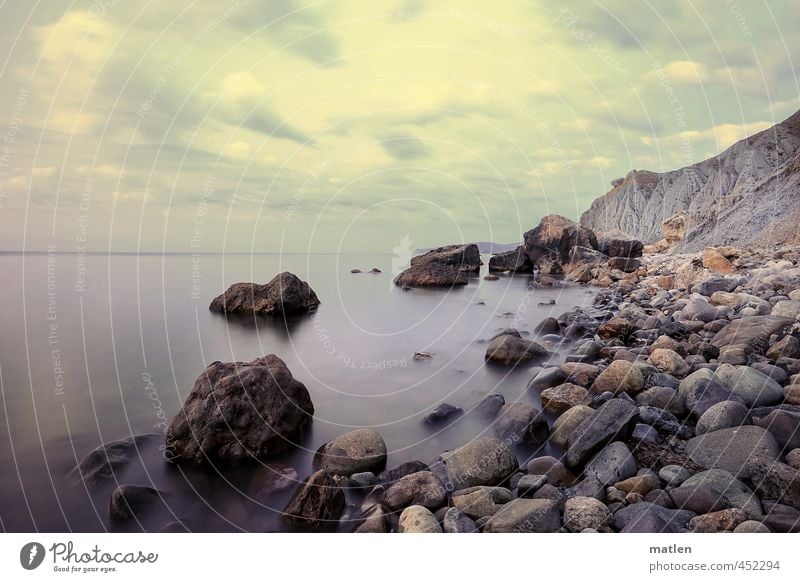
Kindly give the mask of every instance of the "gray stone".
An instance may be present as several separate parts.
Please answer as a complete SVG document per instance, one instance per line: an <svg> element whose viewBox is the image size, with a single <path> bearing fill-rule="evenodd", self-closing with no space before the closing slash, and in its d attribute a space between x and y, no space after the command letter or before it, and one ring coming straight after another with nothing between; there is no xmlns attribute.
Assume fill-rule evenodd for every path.
<svg viewBox="0 0 800 582"><path fill-rule="evenodd" d="M542 533L557 532L561 527L561 518L556 501L544 499L516 499L505 505L486 522L483 531L489 533L515 533L519 532Z"/></svg>
<svg viewBox="0 0 800 582"><path fill-rule="evenodd" d="M752 520L748 520L741 523L733 529L733 533L771 533L770 529L759 521Z"/></svg>
<svg viewBox="0 0 800 582"><path fill-rule="evenodd" d="M323 469L336 474L347 475L367 471L377 473L385 467L387 456L386 442L376 430L362 428L345 433L321 446L315 455L313 462L316 469Z"/></svg>
<svg viewBox="0 0 800 582"><path fill-rule="evenodd" d="M557 418L554 423L550 435L550 441L556 445L563 446L567 444L569 437L573 430L585 420L593 415L595 411L591 407L584 405L579 405L571 408L566 411Z"/></svg>
<svg viewBox="0 0 800 582"><path fill-rule="evenodd" d="M491 437L480 437L452 451L443 453L440 457L448 483L454 490L462 489L478 485L499 485L519 468L517 457L506 442Z"/></svg>
<svg viewBox="0 0 800 582"><path fill-rule="evenodd" d="M660 479L666 482L668 486L677 487L679 486L693 475L688 469L679 465L666 465L660 469L658 474Z"/></svg>
<svg viewBox="0 0 800 582"><path fill-rule="evenodd" d="M117 487L112 493L109 505L109 514L112 520L125 521L132 519L139 519L148 510L162 503L163 499L164 493L156 489L144 486L123 484Z"/></svg>
<svg viewBox="0 0 800 582"><path fill-rule="evenodd" d="M699 465L707 469L723 469L735 474L741 472L746 463L759 459L770 461L779 459L780 448L772 435L761 427L745 425L740 427L729 428L707 433L689 440L686 446L686 453L690 459Z"/></svg>
<svg viewBox="0 0 800 582"><path fill-rule="evenodd" d="M528 340L509 334L505 334L493 339L489 344L485 356L486 360L499 364L510 366L514 366L518 364L543 359L548 356L548 351L542 346L534 341Z"/></svg>
<svg viewBox="0 0 800 582"><path fill-rule="evenodd" d="M399 519L398 530L399 533L442 533L442 528L434 515L427 508L416 505L407 508L402 512Z"/></svg>
<svg viewBox="0 0 800 582"><path fill-rule="evenodd" d="M452 498L453 506L464 514L473 519L479 519L483 517L494 515L503 505L511 501L512 495L509 490L501 487L494 487L478 486L455 492Z"/></svg>
<svg viewBox="0 0 800 582"><path fill-rule="evenodd" d="M685 531L688 527L689 521L695 514L687 510L671 509L656 504L643 501L623 508L614 514L614 524L617 529L624 532L641 531L649 531L655 533L671 533ZM634 529L639 521L650 527L644 529ZM658 519L653 519L649 514L655 515ZM659 529L649 529L653 526Z"/></svg>
<svg viewBox="0 0 800 582"><path fill-rule="evenodd" d="M472 519L462 513L456 507L451 507L446 511L442 524L443 533L478 533L479 531L478 527Z"/></svg>
<svg viewBox="0 0 800 582"><path fill-rule="evenodd" d="M76 480L82 480L89 485L96 486L106 483L117 477L117 472L121 471L139 453L139 449L149 442L154 440L159 435L153 434L144 434L109 442L99 446L86 455L70 473Z"/></svg>
<svg viewBox="0 0 800 582"><path fill-rule="evenodd" d="M732 366L728 364L722 364L715 371L716 378L736 395L740 397L748 407L757 406L765 406L780 403L783 399L783 388L776 382L764 374L753 368L746 366Z"/></svg>
<svg viewBox="0 0 800 582"><path fill-rule="evenodd" d="M592 416L583 421L571 434L569 438L566 460L568 466L573 467L582 465L595 453L608 443L618 438L626 438L632 429L637 415L637 408L630 402L617 398L613 398L599 407Z"/></svg>
<svg viewBox="0 0 800 582"><path fill-rule="evenodd" d="M498 438L502 439L508 443L538 445L546 441L549 435L549 428L543 414L529 405L519 402L503 405L494 424L494 431Z"/></svg>
<svg viewBox="0 0 800 582"><path fill-rule="evenodd" d="M389 486L383 494L383 504L392 510L396 511L411 505L419 505L434 510L444 505L447 493L439 478L430 471L420 471L403 477Z"/></svg>
<svg viewBox="0 0 800 582"><path fill-rule="evenodd" d="M613 517L606 505L596 499L589 497L575 497L566 501L564 513L564 525L570 532L579 532L587 528L591 528L597 530L610 526L613 522Z"/></svg>
<svg viewBox="0 0 800 582"><path fill-rule="evenodd" d="M521 477L517 484L517 487L520 497L532 497L535 492L548 482L548 479L546 475L538 475L535 474L531 475L525 475Z"/></svg>
<svg viewBox="0 0 800 582"><path fill-rule="evenodd" d="M740 426L744 423L747 416L747 408L741 403L730 401L722 401L712 406L698 419L695 431L696 435L700 435L722 429Z"/></svg>
<svg viewBox="0 0 800 582"><path fill-rule="evenodd" d="M759 519L763 514L761 503L752 490L730 472L719 469L710 469L696 474L684 481L683 486L706 485L718 494L725 497L733 506L744 510L752 519Z"/></svg>
<svg viewBox="0 0 800 582"><path fill-rule="evenodd" d="M318 470L301 483L298 489L290 500L283 512L280 519L296 528L309 531L331 531L336 528L345 508L346 502L345 494L337 477L328 471Z"/></svg>
<svg viewBox="0 0 800 582"><path fill-rule="evenodd" d="M209 309L213 311L229 313L251 313L273 315L292 315L314 311L320 303L318 297L308 284L289 272L283 272L276 276L268 283L264 285L253 283L237 283L231 286L221 295L212 300Z"/></svg>
<svg viewBox="0 0 800 582"><path fill-rule="evenodd" d="M609 444L598 453L586 466L584 473L587 477L592 477L596 479L604 486L615 483L636 475L638 467L635 458L625 443L617 441Z"/></svg>

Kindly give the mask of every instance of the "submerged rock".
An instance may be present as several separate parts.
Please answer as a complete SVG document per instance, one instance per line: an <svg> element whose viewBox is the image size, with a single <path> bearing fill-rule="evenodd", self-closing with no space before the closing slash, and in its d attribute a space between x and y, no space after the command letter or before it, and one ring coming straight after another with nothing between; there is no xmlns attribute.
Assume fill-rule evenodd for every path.
<svg viewBox="0 0 800 582"><path fill-rule="evenodd" d="M109 514L112 520L123 521L140 518L143 513L153 507L158 505L163 502L164 493L156 489L145 486L123 484L117 487L113 492L110 499L109 510Z"/></svg>
<svg viewBox="0 0 800 582"><path fill-rule="evenodd" d="M394 284L400 287L449 287L465 285L469 282L463 271L454 266L435 263L428 263L411 266L396 276L394 280Z"/></svg>
<svg viewBox="0 0 800 582"><path fill-rule="evenodd" d="M98 486L118 477L117 473L121 471L139 452L139 448L159 436L155 434L144 434L113 441L100 445L84 457L69 474L77 480L82 480L89 485Z"/></svg>
<svg viewBox="0 0 800 582"><path fill-rule="evenodd" d="M306 479L299 487L297 491L285 508L281 518L285 522L299 529L310 531L331 531L336 529L345 507L345 494L337 477L325 470L318 470Z"/></svg>
<svg viewBox="0 0 800 582"><path fill-rule="evenodd" d="M309 285L290 272L282 272L265 285L253 283L237 283L229 287L224 293L213 300L208 308L213 311L232 313L250 313L276 315L291 315L313 311L321 303Z"/></svg>
<svg viewBox="0 0 800 582"><path fill-rule="evenodd" d="M324 469L334 474L345 475L368 471L378 473L385 467L387 456L387 450L385 442L381 435L375 430L363 428L351 431L339 436L320 447L315 455L313 462L316 469Z"/></svg>
<svg viewBox="0 0 800 582"><path fill-rule="evenodd" d="M511 366L523 363L542 359L548 356L548 351L542 346L536 342L524 339L516 335L508 333L498 336L492 340L487 348L485 359L496 363Z"/></svg>

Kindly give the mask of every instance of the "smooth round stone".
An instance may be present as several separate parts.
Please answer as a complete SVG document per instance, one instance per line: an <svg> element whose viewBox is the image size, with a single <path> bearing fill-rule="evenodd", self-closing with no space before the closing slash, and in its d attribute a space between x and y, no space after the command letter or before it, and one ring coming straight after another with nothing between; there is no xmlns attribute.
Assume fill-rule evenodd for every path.
<svg viewBox="0 0 800 582"><path fill-rule="evenodd" d="M517 487L520 497L530 497L538 490L547 483L548 479L547 475L523 475L517 483Z"/></svg>
<svg viewBox="0 0 800 582"><path fill-rule="evenodd" d="M793 468L800 470L800 448L793 450L786 454L786 463Z"/></svg>
<svg viewBox="0 0 800 582"><path fill-rule="evenodd" d="M733 533L771 533L771 530L767 526L762 523L758 521L752 520L748 520L741 523L733 529Z"/></svg>
<svg viewBox="0 0 800 582"><path fill-rule="evenodd" d="M572 532L579 532L589 528L598 530L611 524L613 520L612 515L607 506L598 500L590 497L575 497L568 500L565 505L564 514L564 525L566 529Z"/></svg>
<svg viewBox="0 0 800 582"><path fill-rule="evenodd" d="M549 439L553 443L560 446L564 446L567 444L569 437L573 430L585 420L594 414L594 409L585 405L579 405L568 409L556 419L552 427Z"/></svg>
<svg viewBox="0 0 800 582"><path fill-rule="evenodd" d="M436 517L426 508L418 505L414 505L406 508L401 514L399 519L398 530L399 533L442 533L442 530Z"/></svg>
<svg viewBox="0 0 800 582"><path fill-rule="evenodd" d="M713 405L699 417L695 430L695 434L699 435L727 428L739 426L744 423L747 416L747 408L743 405L734 401L723 401Z"/></svg>
<svg viewBox="0 0 800 582"><path fill-rule="evenodd" d="M679 465L665 465L658 473L659 478L666 482L668 486L677 487L681 485L681 484L692 476L691 472L685 468Z"/></svg>

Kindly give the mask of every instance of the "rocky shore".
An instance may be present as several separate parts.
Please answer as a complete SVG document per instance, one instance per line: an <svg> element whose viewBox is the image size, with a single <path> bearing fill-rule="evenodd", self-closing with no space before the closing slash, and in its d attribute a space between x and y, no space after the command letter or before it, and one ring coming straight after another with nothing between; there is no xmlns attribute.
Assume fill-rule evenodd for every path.
<svg viewBox="0 0 800 582"><path fill-rule="evenodd" d="M485 434L436 457L386 468L390 444L372 428L349 431L326 443L307 443L314 410L310 393L275 354L246 363L212 363L200 377L166 433L166 463L253 467L252 495L267 506L278 491L294 490L280 518L288 530L366 532L798 532L800 523L800 249L707 248L690 254L669 252L680 245L679 220L665 221L663 243L653 248L619 231L596 233L563 217L549 216L526 235L518 249L493 256L488 269L502 277L528 272L538 284L596 286L595 304L540 321L531 339L511 328L487 339L486 364L531 369L526 401L506 402L501 394L489 394L466 410L443 404L422 421L437 426L465 414L481 420ZM313 290L293 275L285 273L266 286L236 285L210 307L228 311L299 312L319 304ZM396 280L397 285L467 284L466 274L478 272L482 262L474 244L438 248L417 258ZM91 488L112 481L140 446L156 436L146 435L107 444L90 453L73 472ZM123 483L110 494L109 511L113 521L131 520L168 500L164 491ZM301 480L295 469L271 462L275 455L299 445L316 448L312 473ZM558 454L521 456L519 444L531 449L551 445ZM291 303L280 289L291 290Z"/></svg>

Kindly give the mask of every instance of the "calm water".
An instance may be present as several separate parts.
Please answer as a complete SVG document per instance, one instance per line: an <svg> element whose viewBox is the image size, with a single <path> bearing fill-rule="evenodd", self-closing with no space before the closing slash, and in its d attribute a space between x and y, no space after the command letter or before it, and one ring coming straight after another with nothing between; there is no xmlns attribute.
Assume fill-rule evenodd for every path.
<svg viewBox="0 0 800 582"><path fill-rule="evenodd" d="M278 354L309 390L316 409L313 427L302 447L280 460L296 467L301 479L310 474L312 454L322 443L354 427L375 427L384 437L390 450L388 467L413 459L429 462L445 449L454 448L491 429L468 416L441 430L429 430L419 421L442 401L467 409L489 392L501 392L507 399L539 405L536 395L524 390L531 373L484 365L485 340L520 314L519 330L530 329L543 318L592 301L585 288L527 291L528 276L505 277L493 282L475 277L467 287L455 290L398 290L391 285L392 255L286 255L170 256L0 254L0 382L3 408L0 414L0 518L4 531L99 531L110 529L107 507L113 485L87 490L66 475L81 457L100 443L136 434L160 432L159 421L175 414L196 378L211 361L249 361L268 352ZM194 471L162 462L156 439L122 474L120 482L154 486L168 492L167 508L136 527L156 530L169 520L180 519L194 530L273 530L280 527L275 518L289 494L280 495L265 505L252 502L248 494L252 472L219 474ZM208 311L209 301L231 283L242 281L266 282L283 269L292 271L312 285L322 302L318 312L285 325L283 320L228 318ZM353 267L382 269L383 274L349 274ZM413 353L430 352L433 358L415 362ZM555 299L557 305L537 306ZM521 459L531 451L519 450Z"/></svg>

